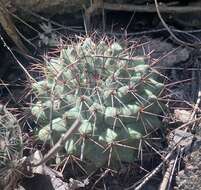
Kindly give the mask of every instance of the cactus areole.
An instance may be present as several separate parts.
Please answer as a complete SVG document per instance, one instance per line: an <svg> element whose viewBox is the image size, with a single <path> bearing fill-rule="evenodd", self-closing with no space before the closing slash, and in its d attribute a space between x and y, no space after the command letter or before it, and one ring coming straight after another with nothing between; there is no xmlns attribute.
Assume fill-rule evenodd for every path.
<svg viewBox="0 0 201 190"><path fill-rule="evenodd" d="M96 42L88 37L78 42L72 42L60 51L60 56L52 58L44 64L44 73L43 80L33 83L32 87L38 100L32 106L32 112L41 128L38 134L39 139L45 142L51 141L55 142L60 138L61 134L65 133L76 119L80 118L82 123L78 131L72 135L70 139L66 142L62 155L73 155L93 164L97 167L119 165L116 163L128 162L130 163L138 159L139 152L143 153L147 151L143 148L143 142L149 143L151 146L155 143L153 139L155 131L162 127L162 122L158 116L162 109L158 96L164 87L163 83L159 82L159 76L155 70L148 64L149 59L144 56L136 56L132 47L126 47L115 41L111 41L103 39Z"/></svg>

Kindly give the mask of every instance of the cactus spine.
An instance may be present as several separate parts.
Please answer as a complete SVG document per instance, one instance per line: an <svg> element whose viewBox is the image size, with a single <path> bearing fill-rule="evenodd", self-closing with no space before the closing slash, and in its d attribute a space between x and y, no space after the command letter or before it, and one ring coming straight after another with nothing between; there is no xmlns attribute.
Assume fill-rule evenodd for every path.
<svg viewBox="0 0 201 190"><path fill-rule="evenodd" d="M6 107L0 104L0 188L2 188L9 184L11 176L13 180L14 177L14 173L16 173L15 169L18 165L18 161L23 157L23 146L21 130L17 120L12 113L7 110Z"/></svg>
<svg viewBox="0 0 201 190"><path fill-rule="evenodd" d="M156 130L162 127L162 121L156 116L162 111L158 99L159 92L164 88L164 84L159 82L159 76L147 62L148 58L134 56L134 49L125 46L119 42L109 42L105 39L95 42L88 37L78 42L73 42L61 50L60 55L49 60L44 67L44 75L43 80L33 83L32 88L36 95L37 100L31 108L33 114L38 122L42 127L39 131L38 136L40 140L45 141L52 140L56 142L62 134L68 130L77 117L81 118L82 123L78 132L72 135L72 138L66 142L64 149L66 155L75 155L86 161L90 162L99 167L103 166L106 164L111 165L122 162L132 162L137 159L137 155L143 139L153 145L152 138Z"/></svg>

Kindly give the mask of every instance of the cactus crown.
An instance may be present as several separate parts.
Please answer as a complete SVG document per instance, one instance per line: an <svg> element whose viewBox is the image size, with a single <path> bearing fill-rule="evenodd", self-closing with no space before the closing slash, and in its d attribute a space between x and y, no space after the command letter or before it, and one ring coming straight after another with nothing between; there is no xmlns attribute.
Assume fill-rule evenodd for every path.
<svg viewBox="0 0 201 190"><path fill-rule="evenodd" d="M45 141L52 140L56 142L62 134L69 129L76 118L80 118L82 122L78 132L72 135L71 139L67 141L64 148L67 155L74 155L79 156L83 159L92 163L99 167L107 163L109 165L122 161L131 162L137 159L137 154L144 138L151 144L155 144L151 138L156 130L162 127L162 123L157 116L161 111L161 105L158 100L158 95L164 87L163 83L159 83L159 76L148 63L149 59L145 56L137 57L132 47L126 47L118 42L109 42L103 39L95 43L91 38L87 38L82 41L71 43L61 50L59 57L55 57L46 62L44 69L44 79L40 81L33 83L32 87L37 97L37 102L32 105L32 113L42 127L39 131L38 136L40 140Z"/></svg>

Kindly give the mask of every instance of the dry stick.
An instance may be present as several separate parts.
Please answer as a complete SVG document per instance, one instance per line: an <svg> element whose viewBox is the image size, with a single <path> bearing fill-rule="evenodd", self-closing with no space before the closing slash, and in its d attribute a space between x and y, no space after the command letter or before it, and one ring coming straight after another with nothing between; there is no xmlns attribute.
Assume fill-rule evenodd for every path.
<svg viewBox="0 0 201 190"><path fill-rule="evenodd" d="M163 179L160 185L159 190L166 190L169 183L169 186L171 181L171 180L174 173L174 169L176 165L180 152L179 149L176 157L176 158L173 157L169 162L168 167L165 172Z"/></svg>
<svg viewBox="0 0 201 190"><path fill-rule="evenodd" d="M76 120L71 127L65 134L61 135L60 139L58 141L49 151L44 157L42 160L35 164L31 164L32 167L36 167L40 165L45 163L60 150L64 145L67 140L68 140L72 133L73 133L80 127L81 123L80 119L76 119Z"/></svg>
<svg viewBox="0 0 201 190"><path fill-rule="evenodd" d="M8 12L10 15L11 13L11 17L12 16L21 22L29 28L36 32L37 33L41 33L25 21L19 17L15 14L10 12L9 10ZM28 39L16 28L16 32L18 33L20 37L33 47L36 49L38 48Z"/></svg>
<svg viewBox="0 0 201 190"><path fill-rule="evenodd" d="M104 9L108 10L119 11L130 11L130 12L134 10L137 12L147 12L151 13L156 12L156 7L152 5L147 5L145 6L141 5L123 4L117 4L107 3L103 3ZM199 6L166 6L164 5L160 8L161 12L170 13L186 13L199 12L201 11L201 7Z"/></svg>
<svg viewBox="0 0 201 190"><path fill-rule="evenodd" d="M37 46L35 45L27 38L16 28L16 30L19 36L29 44L36 49L37 49Z"/></svg>
<svg viewBox="0 0 201 190"><path fill-rule="evenodd" d="M165 32L168 30L165 28L158 28L160 29L146 30L139 32L130 32L126 34L128 36L134 36L145 35L152 34L160 32ZM183 31L176 29L172 28L171 30L174 32L178 33L182 33L193 38L197 39L199 42L199 39L193 35L189 34L192 33L200 33L201 31L201 29L189 30L183 30ZM124 34L116 32L106 32L106 34L110 35L114 35L118 36L126 35Z"/></svg>
<svg viewBox="0 0 201 190"><path fill-rule="evenodd" d="M49 116L50 124L50 135L51 139L50 142L53 147L54 147L54 143L52 135L53 130L52 127L52 117L54 109L54 101L55 103L54 98L54 91L57 84L57 81L64 71L63 69L62 71L58 73L55 80L54 81L53 85L51 89L51 107Z"/></svg>
<svg viewBox="0 0 201 190"><path fill-rule="evenodd" d="M188 122L173 130L173 131L184 128L192 124L201 120L201 118L197 118L195 119L194 119Z"/></svg>
<svg viewBox="0 0 201 190"><path fill-rule="evenodd" d="M135 11L133 11L133 13L125 29L126 32L129 27L134 18L135 14Z"/></svg>
<svg viewBox="0 0 201 190"><path fill-rule="evenodd" d="M128 11L133 12L131 11L142 12L146 12L153 13L157 11L155 6L151 5L147 5L145 6L141 5L123 4L106 3L101 1L101 3L92 3L90 7L87 10L87 14L91 14L98 9L104 8L105 10L120 11ZM161 12L170 13L186 13L199 12L201 11L201 7L199 6L168 6L170 7L163 5L160 9Z"/></svg>
<svg viewBox="0 0 201 190"><path fill-rule="evenodd" d="M151 172L145 176L145 178L136 188L136 184L135 184L130 187L125 189L126 190L130 190L132 189L139 190L152 178L155 174L159 172L163 165L172 155L177 147L176 145L171 151L172 152L169 152L162 162Z"/></svg>
<svg viewBox="0 0 201 190"><path fill-rule="evenodd" d="M20 67L25 73L27 76L31 81L35 81L35 79L30 75L26 69L20 62L10 48L6 43L4 39L0 33L0 39L3 43L4 47L8 48L7 49L11 54L16 61L17 63Z"/></svg>
<svg viewBox="0 0 201 190"><path fill-rule="evenodd" d="M200 47L201 45L201 43L196 43L192 44L187 42L185 42L179 39L172 31L166 23L161 15L160 10L161 12L161 7L159 11L159 6L157 0L154 0L157 14L164 27L166 28L169 33L173 38L177 42L182 45L186 46L195 47Z"/></svg>
<svg viewBox="0 0 201 190"><path fill-rule="evenodd" d="M33 12L33 11L26 9L25 9L21 7L20 6L21 11L24 11L28 13L33 16L35 16L35 17L47 22L49 22L54 25L57 26L61 27L67 30L75 32L83 32L83 31L79 29L75 29L79 27L75 26L71 26L73 27L69 26L65 26L54 21L48 19L38 14ZM16 16L14 15L13 15L14 17ZM13 14L12 12L11 14Z"/></svg>
<svg viewBox="0 0 201 190"><path fill-rule="evenodd" d="M90 18L93 13L98 9L102 9L104 15L104 10L124 11L146 12L157 12L158 15L160 15L159 17L165 27L165 29L159 29L151 31L147 31L135 33L129 33L126 35L141 35L149 33L153 33L167 30L171 35L174 39L178 39L177 41L183 45L186 45L194 47L200 46L201 44L192 44L184 42L176 37L172 31L180 33L183 33L192 37L195 38L191 35L189 35L187 32L189 31L184 31L173 29L170 30L170 29L165 22L160 14L160 13L161 12L170 13L178 13L176 14L182 13L195 12L199 12L201 11L201 7L197 6L191 6L185 7L187 6L183 6L177 7L179 6L173 6L169 7L165 6L160 7L160 11L158 9L158 4L156 0L156 6L149 5L143 6L127 4L118 4L104 3L102 0L98 2L96 0L95 3L91 3L91 6L87 9L85 10L85 14L86 22L88 29L90 26ZM121 34L112 32L111 34L114 35L123 35ZM201 30L196 31L199 32L201 31ZM108 31L107 34L109 34Z"/></svg>
<svg viewBox="0 0 201 190"><path fill-rule="evenodd" d="M174 161L174 163L172 167L172 170L170 178L170 183L172 180L173 176L177 162L178 162L179 157L183 152L183 150L178 150L176 158ZM168 184L168 189L170 189L171 183ZM166 190L165 188L164 190ZM181 151L181 152L180 153L180 151Z"/></svg>
<svg viewBox="0 0 201 190"><path fill-rule="evenodd" d="M103 172L105 173L101 173L103 174L96 180L91 189L93 189L91 190L95 189L95 185L96 186L99 181L100 183L100 180L104 178L110 171L110 169L108 169Z"/></svg>
<svg viewBox="0 0 201 190"><path fill-rule="evenodd" d="M166 190L169 182L170 176L172 172L175 160L173 159L171 159L168 164L168 168L167 168L163 177L163 179L160 185L159 190Z"/></svg>
<svg viewBox="0 0 201 190"><path fill-rule="evenodd" d="M200 79L201 81L201 75L200 70L198 76L198 82L199 80L198 85L198 91L197 100L192 113L190 119L191 120L195 119L196 117L196 112L198 111L200 102L201 102L201 84ZM197 64L199 68L198 69L200 68L200 66L198 62ZM195 126L194 124L193 129Z"/></svg>
<svg viewBox="0 0 201 190"><path fill-rule="evenodd" d="M102 8L102 23L103 27L102 25L103 31L105 34L106 24L106 17L104 8Z"/></svg>

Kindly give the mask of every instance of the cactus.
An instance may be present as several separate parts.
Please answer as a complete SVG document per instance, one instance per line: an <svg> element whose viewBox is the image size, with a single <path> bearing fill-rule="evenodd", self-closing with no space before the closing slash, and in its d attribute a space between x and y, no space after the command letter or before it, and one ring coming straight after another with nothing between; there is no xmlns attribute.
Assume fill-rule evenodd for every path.
<svg viewBox="0 0 201 190"><path fill-rule="evenodd" d="M16 173L15 169L18 165L18 161L23 157L23 152L22 154L23 149L22 136L20 127L17 120L12 113L8 111L5 106L4 106L0 104L0 188L1 188L8 184L11 176L14 177L14 173Z"/></svg>
<svg viewBox="0 0 201 190"><path fill-rule="evenodd" d="M37 102L33 103L31 110L41 128L38 134L39 139L45 142L51 141L56 142L62 134L66 132L77 118L81 119L82 123L79 129L66 143L64 149L65 154L78 156L83 160L93 164L97 167L101 167L105 165L119 165L116 163L126 162L130 163L138 159L138 153L144 139L152 145L155 143L152 139L155 131L163 126L159 116L162 106L159 102L158 97L161 91L165 87L163 83L159 82L160 78L159 74L147 63L149 59L145 56L135 56L135 52L132 48L126 47L124 43L102 39L97 42L88 37L77 42L72 42L60 51L60 55L54 57L47 61L43 68L44 72L43 80L33 83L32 88L37 98Z"/></svg>

